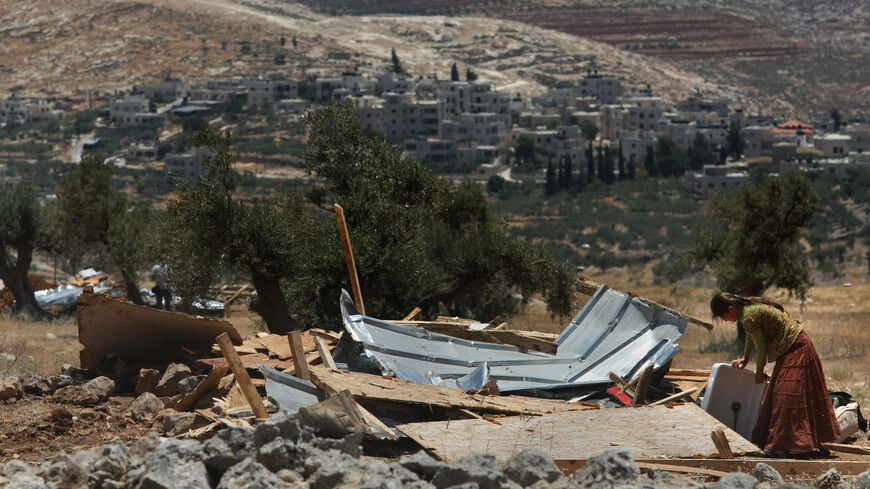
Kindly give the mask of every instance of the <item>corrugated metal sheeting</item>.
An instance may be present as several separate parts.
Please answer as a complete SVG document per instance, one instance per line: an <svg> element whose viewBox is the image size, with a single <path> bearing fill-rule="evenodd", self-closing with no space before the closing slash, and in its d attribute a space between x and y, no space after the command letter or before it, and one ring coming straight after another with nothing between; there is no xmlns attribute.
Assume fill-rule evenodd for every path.
<svg viewBox="0 0 870 489"><path fill-rule="evenodd" d="M362 344L364 353L373 359L384 371L403 379L449 386L454 382L465 389L479 387L490 378L495 379L501 391L552 389L607 383L610 371L628 378L649 361L661 366L681 349L676 341L686 329L686 320L680 314L651 304L630 294L624 294L602 286L556 340L559 347L556 355L523 350L514 346L466 340L429 332L420 328L392 323L360 314L349 294L344 290L340 302L344 325L354 339Z"/></svg>

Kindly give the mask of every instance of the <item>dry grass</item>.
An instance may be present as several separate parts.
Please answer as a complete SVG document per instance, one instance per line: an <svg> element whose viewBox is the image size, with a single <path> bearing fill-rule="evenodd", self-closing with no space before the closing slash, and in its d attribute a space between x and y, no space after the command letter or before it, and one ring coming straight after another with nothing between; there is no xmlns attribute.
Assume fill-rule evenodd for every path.
<svg viewBox="0 0 870 489"><path fill-rule="evenodd" d="M782 303L793 316L803 321L805 329L818 350L828 380L829 388L851 392L861 403L867 403L870 398L870 360L867 350L870 339L870 279L865 270L848 270L846 275L836 284L829 284L811 289L808 302L802 304L782 290L769 291L768 296ZM616 290L632 292L681 312L710 321L709 300L715 291L710 287L670 287L653 285L651 266L608 270L606 275L588 269L586 277L600 283L606 283ZM735 358L738 352L714 348L736 340L736 329L733 323L714 323L714 333L690 324L679 342L683 349L674 359L674 368L709 369L714 363L727 362ZM551 318L543 306L534 305L526 313L511 320L512 327L558 333L569 323L570 318ZM579 296L584 305L589 297ZM838 284L847 282L854 285L847 287Z"/></svg>
<svg viewBox="0 0 870 489"><path fill-rule="evenodd" d="M77 329L74 315L48 322L33 322L23 320L5 312L0 315L0 366L0 373L33 372L46 375L59 373L61 365L67 363L75 365L79 364L78 352L82 349L78 341Z"/></svg>

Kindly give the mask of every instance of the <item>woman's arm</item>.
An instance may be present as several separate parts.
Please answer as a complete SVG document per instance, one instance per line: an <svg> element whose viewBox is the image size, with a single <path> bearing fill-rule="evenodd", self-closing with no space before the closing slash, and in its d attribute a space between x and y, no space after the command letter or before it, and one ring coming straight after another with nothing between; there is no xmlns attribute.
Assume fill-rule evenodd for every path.
<svg viewBox="0 0 870 489"><path fill-rule="evenodd" d="M763 333L759 328L754 331L749 333L756 348L756 362L757 366L755 376L756 383L761 383L765 380L764 368L766 364L766 344Z"/></svg>

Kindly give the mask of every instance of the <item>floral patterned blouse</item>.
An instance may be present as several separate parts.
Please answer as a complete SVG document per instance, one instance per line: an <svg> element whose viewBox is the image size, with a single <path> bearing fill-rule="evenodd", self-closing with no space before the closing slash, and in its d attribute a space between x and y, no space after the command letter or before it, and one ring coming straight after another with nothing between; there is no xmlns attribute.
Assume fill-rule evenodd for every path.
<svg viewBox="0 0 870 489"><path fill-rule="evenodd" d="M775 307L764 304L744 306L740 322L748 334L745 353L751 353L754 345L756 349L756 360L759 366L763 367L768 360L774 362L787 352L792 345L803 328L801 322L791 318L788 312L781 311Z"/></svg>

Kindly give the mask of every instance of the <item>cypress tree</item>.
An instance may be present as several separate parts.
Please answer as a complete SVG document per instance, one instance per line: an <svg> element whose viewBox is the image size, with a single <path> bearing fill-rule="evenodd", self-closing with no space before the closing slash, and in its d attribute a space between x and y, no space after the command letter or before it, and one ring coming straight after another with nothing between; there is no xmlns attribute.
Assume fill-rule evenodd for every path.
<svg viewBox="0 0 870 489"><path fill-rule="evenodd" d="M623 151L622 146L622 142L620 141L618 149L618 160L619 180L626 180L626 171L625 160Z"/></svg>
<svg viewBox="0 0 870 489"><path fill-rule="evenodd" d="M588 148L586 153L587 159L587 182L592 183L595 178L595 165L594 158L593 145L592 140L589 140Z"/></svg>
<svg viewBox="0 0 870 489"><path fill-rule="evenodd" d="M634 159L634 155L631 155L628 162L628 178L629 180L633 180L635 179L636 171L636 164Z"/></svg>
<svg viewBox="0 0 870 489"><path fill-rule="evenodd" d="M557 191L557 186L555 165L550 161L547 168L546 175L546 182L545 193L548 197L554 195Z"/></svg>
<svg viewBox="0 0 870 489"><path fill-rule="evenodd" d="M606 181L606 166L604 156L604 149L602 144L599 144L598 150L597 173L598 179L603 180L601 181Z"/></svg>
<svg viewBox="0 0 870 489"><path fill-rule="evenodd" d="M457 64L454 62L451 68L451 81L460 81L459 73L458 71Z"/></svg>
<svg viewBox="0 0 870 489"><path fill-rule="evenodd" d="M572 176L573 171L572 162L569 154L564 155L565 163L565 184L564 189L568 190L572 187L573 181L573 174Z"/></svg>
<svg viewBox="0 0 870 489"><path fill-rule="evenodd" d="M648 145L646 149L646 154L644 162L644 166L647 172L651 176L657 176L658 174L657 167L656 169L655 153L652 145Z"/></svg>

